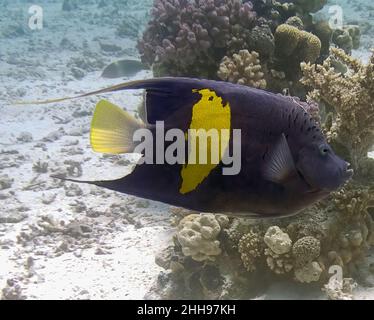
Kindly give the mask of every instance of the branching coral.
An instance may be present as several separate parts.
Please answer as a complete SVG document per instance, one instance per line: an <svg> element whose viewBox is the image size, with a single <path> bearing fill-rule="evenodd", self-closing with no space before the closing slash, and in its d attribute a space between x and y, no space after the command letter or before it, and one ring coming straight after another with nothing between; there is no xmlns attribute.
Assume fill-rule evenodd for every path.
<svg viewBox="0 0 374 320"><path fill-rule="evenodd" d="M329 255L331 260L341 260L344 265L348 265L352 262L362 259L368 247L373 246L374 232L374 223L372 217L367 211L374 201L374 195L373 190L368 187L361 186L351 183L338 192L333 195L332 210L340 213L335 222L336 227L340 233L336 236L337 240L334 247L335 251Z"/></svg>
<svg viewBox="0 0 374 320"><path fill-rule="evenodd" d="M256 22L256 15L250 2L243 3L239 0L156 0L152 14L152 18L138 46L143 62L153 66L159 74L177 75L192 76L211 76L216 73L218 64L226 52L246 47L247 35Z"/></svg>
<svg viewBox="0 0 374 320"><path fill-rule="evenodd" d="M293 268L294 267L292 255L289 253L282 254L278 254L274 253L271 249L267 248L266 248L264 252L266 257L266 262L269 268L276 274L284 274L290 272Z"/></svg>
<svg viewBox="0 0 374 320"><path fill-rule="evenodd" d="M238 54L234 54L232 58L224 57L219 68L218 75L222 80L249 86L257 88L266 89L266 83L260 62L258 53L254 51L250 52L247 50L241 50Z"/></svg>
<svg viewBox="0 0 374 320"><path fill-rule="evenodd" d="M237 250L238 248L239 242L241 238L252 230L254 226L254 222L250 220L246 219L239 218L235 218L231 223L228 228L224 229L223 232L224 240L229 250L234 249L232 250Z"/></svg>
<svg viewBox="0 0 374 320"><path fill-rule="evenodd" d="M299 82L301 75L299 64L303 61L314 63L320 56L322 48L325 57L329 47L331 35L331 29L322 27L317 30L311 22L311 13L322 8L326 1L322 0L304 1L300 0L285 2L254 0L156 0L151 14L151 19L138 45L139 50L143 63L152 67L155 76L181 76L217 79L217 71L237 54L244 50L257 52L261 58L261 68L255 64L254 76L248 68L252 68L251 61L233 76L236 71L223 69L219 71L218 75L225 80L261 88L266 88L271 91L282 92L288 89L292 95L305 95L305 91ZM250 75L244 73L245 68Z"/></svg>
<svg viewBox="0 0 374 320"><path fill-rule="evenodd" d="M309 63L302 63L301 65L304 76L301 81L309 88L314 89L309 96L312 99L326 103L329 107L333 108L334 116L331 122L326 128L328 139L339 149L344 148L357 174L362 173L362 170L368 165L367 154L374 141L374 54L371 58L370 62L366 65L344 53L344 51L339 49L331 49L332 57L326 60L323 65L319 65L315 66ZM349 70L346 74L341 74L335 70L332 58L336 59L346 65Z"/></svg>

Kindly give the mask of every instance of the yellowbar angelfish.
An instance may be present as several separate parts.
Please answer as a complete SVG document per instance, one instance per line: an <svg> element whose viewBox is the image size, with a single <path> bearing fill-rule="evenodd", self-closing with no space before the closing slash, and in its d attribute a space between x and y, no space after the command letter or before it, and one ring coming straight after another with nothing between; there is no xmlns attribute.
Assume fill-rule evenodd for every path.
<svg viewBox="0 0 374 320"><path fill-rule="evenodd" d="M92 122L91 143L96 152L115 154L135 152L142 143L134 140L134 134L143 129L151 132L152 140L147 143L153 151L150 164L145 154L132 173L118 180L85 182L120 192L203 212L221 213L259 217L273 217L293 214L321 199L344 184L353 174L348 163L338 157L326 141L317 123L299 103L287 97L244 86L215 81L184 78L160 78L131 82L80 96L132 89L146 89L145 107L146 111L146 123L137 120L122 109L104 100L98 103ZM175 151L186 154L187 163L160 163L159 156L175 145L176 141L167 136L171 129L178 129L186 143L185 149L176 147ZM202 130L212 134L204 145L199 142L192 145L193 131ZM225 154L240 163L240 170L231 174L223 174L233 163L225 162ZM187 161L192 158L199 159L201 155L199 147L204 146L207 156L205 163ZM163 122L162 144L158 140L160 136L157 127L158 122ZM240 133L240 146L234 139Z"/></svg>

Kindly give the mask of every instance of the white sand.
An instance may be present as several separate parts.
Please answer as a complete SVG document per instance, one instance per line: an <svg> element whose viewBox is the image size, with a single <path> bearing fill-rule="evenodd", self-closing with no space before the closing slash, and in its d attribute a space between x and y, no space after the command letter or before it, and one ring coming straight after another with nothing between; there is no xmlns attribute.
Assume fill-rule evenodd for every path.
<svg viewBox="0 0 374 320"><path fill-rule="evenodd" d="M43 6L47 26L44 30L25 36L0 40L3 56L0 62L0 110L1 114L0 121L0 163L18 164L17 167L4 168L0 170L0 175L6 174L15 181L10 188L0 192L8 198L1 200L0 217L10 210L25 206L27 217L19 223L0 224L0 290L5 287L7 280L12 280L20 286L19 294L31 299L96 299L142 299L161 269L154 263L154 254L170 236L169 217L169 206L152 203L93 187L81 186L83 195L67 197L63 186L54 186L57 182L48 176L55 170L67 168L63 161L70 160L82 163L83 176L78 179L105 179L118 178L130 172L136 157L122 157L130 160L130 165L117 165L118 158L106 158L92 152L89 146L88 135L92 112L100 97L89 98L76 101L45 106L13 106L9 101L44 99L75 94L109 86L118 82L122 79L109 81L100 78L100 69L88 71L82 80L74 79L70 73L69 60L73 57L92 58L83 52L83 41L86 40L91 51L95 52L94 58L106 64L119 58L101 51L95 37L106 43L114 43L130 53L136 53L135 42L115 37L115 23L110 22L96 27L88 23L95 11L95 6L84 6L85 11L61 15L61 1L52 1ZM77 221L90 227L92 231L87 238L75 238L58 232L54 233L39 227L41 232L29 230L46 216L67 223ZM141 92L127 92L106 96L111 101L134 111L141 100ZM38 174L32 171L33 164L40 160L48 163L48 172L40 175L34 182L42 182L41 186L33 191L23 191ZM27 10L29 4L15 3L0 11L2 16L17 15L17 9ZM45 142L45 150L35 147L43 138L61 128L63 132L57 141ZM78 48L71 50L60 50L59 45L64 36ZM34 238L23 245L16 242L22 232L30 233ZM25 131L33 136L33 142L21 143L16 139ZM118 215L109 208L112 204L127 205ZM80 201L88 208L79 213L74 212L76 201ZM42 203L43 194L57 198L48 205ZM143 71L136 75L138 79L152 77L149 72ZM98 247L108 254L102 255L94 254ZM5 155L8 150L18 151L16 155ZM82 116L72 116L75 111L84 111ZM98 217L86 217L96 210ZM27 261L33 260L33 266L27 266ZM39 79L35 71L44 73ZM58 123L62 120L71 120L66 124ZM89 194L92 189L99 194ZM69 241L69 249L63 247ZM67 189L73 184L67 183ZM122 52L120 58L127 54ZM79 154L73 156L74 150ZM63 249L55 249L62 245Z"/></svg>

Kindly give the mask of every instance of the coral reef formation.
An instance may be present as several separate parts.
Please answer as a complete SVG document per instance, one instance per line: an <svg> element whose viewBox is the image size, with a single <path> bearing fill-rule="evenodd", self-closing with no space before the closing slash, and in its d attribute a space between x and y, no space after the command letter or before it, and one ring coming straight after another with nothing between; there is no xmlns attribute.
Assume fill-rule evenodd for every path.
<svg viewBox="0 0 374 320"><path fill-rule="evenodd" d="M353 48L354 49L358 49L360 45L361 32L359 26L355 25L347 25L340 29L336 29L332 34L332 41L335 45L344 50L347 54L351 54Z"/></svg>
<svg viewBox="0 0 374 320"><path fill-rule="evenodd" d="M281 255L290 252L290 251L292 247L292 242L287 233L283 232L280 228L276 226L271 226L267 231L264 237L264 241L269 248L270 250L279 255Z"/></svg>
<svg viewBox="0 0 374 320"><path fill-rule="evenodd" d="M259 280L259 276L274 275L285 277L292 281L308 284L315 283L324 291L329 299L351 299L354 286L352 281L346 279L356 274L369 248L374 245L374 228L373 211L374 205L373 160L368 158L368 152L374 143L373 112L374 76L374 57L365 65L349 56L342 49L332 49L330 57L321 66L302 62L303 83L312 90L309 94L307 103L291 97L321 123L335 149L351 162L356 172L354 179L337 192L333 193L325 200L312 207L308 208L301 214L295 217L280 220L262 221L239 218L234 218L223 224L210 222L210 226L215 226L210 233L209 244L215 243L214 260L211 254L200 254L200 244L196 252L199 261L208 261L216 273L215 279L221 283L215 289L215 297L233 298L250 296L249 292ZM184 280L192 271L197 277L202 277L202 265L193 266L185 259L181 264L184 270L178 273ZM338 283L332 281L329 269L340 268L342 276L345 280ZM206 298L212 296L200 289L192 292ZM337 60L344 66L345 73L337 72ZM190 235L195 239L196 233L201 234L200 226ZM178 230L184 230L185 222L181 220ZM208 215L207 221L214 221L214 215ZM179 282L180 290L185 285ZM188 243L189 239L185 239L183 244ZM203 216L196 215L194 219ZM179 246L174 246L176 252Z"/></svg>
<svg viewBox="0 0 374 320"><path fill-rule="evenodd" d="M368 249L374 245L374 185L374 161L367 156L374 143L374 54L366 65L350 57L348 53L359 45L360 31L357 26L347 25L341 30L332 30L326 21L313 22L310 15L325 6L326 0L303 1L227 1L211 0L197 8L199 1L160 0L155 2L153 17L139 45L143 60L161 74L206 77L217 77L225 81L281 92L287 89L292 94L307 98L307 103L290 96L321 124L329 141L337 152L350 163L355 171L354 179L337 192L293 218L260 221L241 218L224 219L218 215L190 215L177 221L177 232L164 266L166 276L162 278L163 284L167 283L166 296L179 297L228 298L247 298L258 282L276 276L306 284L314 283L324 291L329 299L348 299L352 297L353 283L348 277L354 276ZM341 269L343 282L333 282L329 271L332 267ZM330 40L343 49L330 48ZM218 20L226 21L224 29ZM215 33L214 28L220 31L220 38ZM166 31L165 25L173 26Z"/></svg>
<svg viewBox="0 0 374 320"><path fill-rule="evenodd" d="M257 258L261 257L263 253L262 246L262 238L261 233L257 231L252 230L242 236L238 243L238 250L241 256L241 259L246 270L250 272L256 270L256 262Z"/></svg>
<svg viewBox="0 0 374 320"><path fill-rule="evenodd" d="M368 159L367 155L369 150L373 144L374 136L374 54L367 65L365 65L338 49L331 49L331 57L326 60L323 65L315 65L303 63L302 68L303 74L302 83L314 90L309 93L309 98L316 101L324 103L326 107L330 111L328 119L325 124L328 140L344 155L353 166L356 171L356 175L360 175L365 177L374 173L373 161ZM343 74L335 68L335 60L346 66L347 72Z"/></svg>
<svg viewBox="0 0 374 320"><path fill-rule="evenodd" d="M291 56L297 58L297 62L299 63L303 61L308 62L314 63L320 55L321 47L321 43L320 39L316 36L308 32L299 30L298 28L288 24L282 24L276 29L275 36L275 41L277 50L280 56L289 57Z"/></svg>
<svg viewBox="0 0 374 320"><path fill-rule="evenodd" d="M305 1L299 0L286 2L255 0L251 1L243 0L211 0L207 1L195 0L156 0L154 5L148 25L138 46L143 63L153 68L155 76L185 76L214 79L218 78L227 81L262 88L266 87L269 91L280 92L288 89L292 95L304 96L305 92L299 82L301 75L299 63L304 61L313 63L324 59L328 54L332 32L327 22L313 23L311 14L322 8L327 0ZM352 27L343 31L351 35L351 42L357 44L357 30ZM248 57L257 51L257 59ZM244 54L244 50L249 52Z"/></svg>
<svg viewBox="0 0 374 320"><path fill-rule="evenodd" d="M300 266L304 266L311 262L315 259L319 257L321 248L320 247L320 241L317 239L311 236L306 236L296 241L293 246L292 249L293 257L294 255L296 265Z"/></svg>
<svg viewBox="0 0 374 320"><path fill-rule="evenodd" d="M319 280L323 270L322 269L319 263L315 261L313 261L295 270L295 276L296 280L302 283L308 283L320 281Z"/></svg>
<svg viewBox="0 0 374 320"><path fill-rule="evenodd" d="M256 14L253 10L250 2L244 3L240 0L230 0L226 1L218 0L203 1L197 0L192 1L182 0L156 0L154 6L151 20L138 46L143 62L154 67L154 71L159 74L194 76L215 76L219 62L228 51L246 47L247 35L256 22Z"/></svg>
<svg viewBox="0 0 374 320"><path fill-rule="evenodd" d="M219 78L226 81L243 85L247 85L252 87L264 89L266 88L266 83L260 62L258 53L254 51L250 52L247 50L240 50L239 54L235 54L230 58L225 56L222 61L218 73Z"/></svg>
<svg viewBox="0 0 374 320"><path fill-rule="evenodd" d="M217 238L221 230L221 225L214 215L190 215L181 220L179 225L177 235L177 239L182 247L182 251L185 256L191 256L196 261L214 260L216 256L221 254L220 242Z"/></svg>

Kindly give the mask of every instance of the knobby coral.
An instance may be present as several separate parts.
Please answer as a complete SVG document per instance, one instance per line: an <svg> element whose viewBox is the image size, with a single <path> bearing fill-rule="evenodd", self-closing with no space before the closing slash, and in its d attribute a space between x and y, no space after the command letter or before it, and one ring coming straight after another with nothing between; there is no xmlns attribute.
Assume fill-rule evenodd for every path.
<svg viewBox="0 0 374 320"><path fill-rule="evenodd" d="M201 215L193 214L182 219L178 227L177 238L182 247L182 251L185 256L191 256L196 261L214 260L216 256L221 255L220 241L218 240L218 236L221 230L221 226L219 222L213 214L203 214Z"/></svg>
<svg viewBox="0 0 374 320"><path fill-rule="evenodd" d="M154 66L155 73L162 74L192 76L214 76L219 62L226 53L237 48L246 48L247 34L256 23L256 14L252 9L252 5L249 1L244 3L240 0L156 0L152 14L152 18L138 46L143 62Z"/></svg>
<svg viewBox="0 0 374 320"><path fill-rule="evenodd" d="M317 239L311 236L306 236L296 241L293 246L292 251L294 257L297 265L302 267L313 261L315 259L319 257L321 249L320 246L320 241Z"/></svg>
<svg viewBox="0 0 374 320"><path fill-rule="evenodd" d="M251 231L244 235L240 240L238 246L238 250L241 255L241 259L245 268L250 272L256 270L256 260L263 255L263 245L261 233L252 229Z"/></svg>
<svg viewBox="0 0 374 320"><path fill-rule="evenodd" d="M299 30L298 28L288 24L281 24L277 29L275 33L275 39L276 47L280 55L287 57L293 56L298 59L299 63L303 61L308 62L314 63L320 54L321 48L321 43L320 39L316 36L308 32Z"/></svg>
<svg viewBox="0 0 374 320"><path fill-rule="evenodd" d="M347 25L341 29L337 29L333 32L332 36L332 40L334 44L335 44L340 48L344 50L347 54L351 54L352 49L358 49L360 45L360 42L361 34L359 26L355 25Z"/></svg>
<svg viewBox="0 0 374 320"><path fill-rule="evenodd" d="M216 79L220 78L225 80L261 88L266 87L269 91L280 92L289 91L293 95L305 96L305 91L299 81L301 74L299 64L304 61L313 63L319 58L324 59L328 54L332 30L325 24L313 24L310 14L319 10L325 5L326 0L305 1L301 0L292 1L234 0L155 0L150 20L142 38L137 44L143 63L150 66L156 76L181 76ZM261 58L261 68L249 58L249 65L238 68L244 70L226 70L229 59L233 60L233 54L241 55L242 50L258 53ZM251 72L253 62L255 67L254 76ZM351 32L353 37L354 29L346 33Z"/></svg>
<svg viewBox="0 0 374 320"><path fill-rule="evenodd" d="M240 50L239 54L235 54L230 58L226 56L223 59L219 68L218 75L222 80L243 85L264 89L266 88L266 83L260 62L258 53L254 51L250 52L247 50Z"/></svg>
<svg viewBox="0 0 374 320"><path fill-rule="evenodd" d="M292 246L292 242L288 234L284 232L277 226L271 226L267 231L264 237L264 241L269 248L275 253L280 255L283 254L287 253L291 250Z"/></svg>

